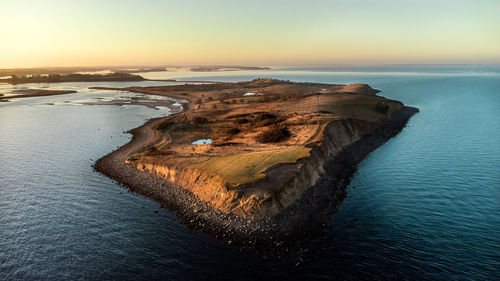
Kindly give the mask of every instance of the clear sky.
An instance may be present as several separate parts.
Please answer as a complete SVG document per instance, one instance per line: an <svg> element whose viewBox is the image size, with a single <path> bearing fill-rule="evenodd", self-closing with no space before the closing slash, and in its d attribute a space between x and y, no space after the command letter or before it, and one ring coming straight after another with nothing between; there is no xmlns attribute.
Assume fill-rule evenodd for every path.
<svg viewBox="0 0 500 281"><path fill-rule="evenodd" d="M431 63L500 63L500 0L281 0L157 0L0 0L0 67L115 65L217 64L270 65L328 64Z"/></svg>

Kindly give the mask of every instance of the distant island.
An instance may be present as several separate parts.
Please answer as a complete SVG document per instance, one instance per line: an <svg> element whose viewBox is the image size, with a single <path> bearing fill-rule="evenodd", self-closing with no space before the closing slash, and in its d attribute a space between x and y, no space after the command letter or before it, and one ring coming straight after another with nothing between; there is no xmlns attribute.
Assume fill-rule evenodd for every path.
<svg viewBox="0 0 500 281"><path fill-rule="evenodd" d="M152 72L156 72L167 71L167 69L163 67L154 67L152 68L147 68L129 69L120 69L116 70L116 72L129 73L139 73Z"/></svg>
<svg viewBox="0 0 500 281"><path fill-rule="evenodd" d="M101 72L106 72L110 73L114 72L129 73L148 72L159 71L167 71L166 67L133 66L89 66L87 67L45 67L23 68L6 68L0 69L0 77L8 77L12 75L23 76L41 75L58 74L62 75L67 74L72 74L76 73L85 74L105 74Z"/></svg>
<svg viewBox="0 0 500 281"><path fill-rule="evenodd" d="M21 75L11 75L11 77L0 80L2 82L13 84L38 83L50 83L73 82L92 82L115 81L117 82L122 81L145 81L146 79L141 76L128 73L120 73L98 74L86 74L73 73L69 74L65 74L31 75L19 76Z"/></svg>
<svg viewBox="0 0 500 281"><path fill-rule="evenodd" d="M249 70L266 70L270 69L269 67L265 67L245 66L201 66L197 67L194 67L190 69L190 71L197 72L207 72L224 71L228 71Z"/></svg>
<svg viewBox="0 0 500 281"><path fill-rule="evenodd" d="M0 102L6 102L10 100L8 99L15 98L17 99L20 98L39 97L44 96L61 95L73 93L77 92L73 90L59 90L37 89L23 89L21 90L15 90L12 94L7 96L0 94Z"/></svg>
<svg viewBox="0 0 500 281"><path fill-rule="evenodd" d="M399 132L418 109L404 106L401 102L387 99L376 95L378 91L365 84L341 85L313 83L300 83L270 79L257 79L249 82L175 85L151 87L130 87L120 89L139 93L168 96L189 101L184 106L184 111L164 118L152 119L144 125L131 131L133 137L131 142L97 161L94 166L96 170L176 211L179 219L228 243L254 247L278 245L306 237L318 230L338 207L345 194L345 189L358 163L371 151Z"/></svg>

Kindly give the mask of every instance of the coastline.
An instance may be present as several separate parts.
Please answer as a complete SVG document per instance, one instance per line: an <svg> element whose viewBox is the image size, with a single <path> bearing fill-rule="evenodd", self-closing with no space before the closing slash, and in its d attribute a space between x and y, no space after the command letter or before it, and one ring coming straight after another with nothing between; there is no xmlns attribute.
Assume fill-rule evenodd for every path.
<svg viewBox="0 0 500 281"><path fill-rule="evenodd" d="M130 131L132 138L130 142L98 160L94 166L95 170L109 177L130 190L145 196L158 202L175 213L180 222L206 233L227 244L245 248L288 250L288 246L304 240L321 231L331 215L337 210L345 196L346 188L360 161L364 159L369 153L399 133L412 115L416 113L418 109L406 106L400 111L395 113L373 133L364 136L344 149L324 165L325 172L315 185L307 189L299 199L276 215L270 218L249 218L221 212L199 199L191 192L181 187L173 185L165 181L161 176L141 171L131 164L125 164L125 158L148 145L156 136L153 127L171 116L152 119L141 126Z"/></svg>
<svg viewBox="0 0 500 281"><path fill-rule="evenodd" d="M71 90L55 90L35 89L30 89L26 90L18 90L15 95L6 96L1 94L0 95L0 102L7 102L11 99L27 98L34 97L52 96L59 95L63 95L68 94L77 93L77 91Z"/></svg>

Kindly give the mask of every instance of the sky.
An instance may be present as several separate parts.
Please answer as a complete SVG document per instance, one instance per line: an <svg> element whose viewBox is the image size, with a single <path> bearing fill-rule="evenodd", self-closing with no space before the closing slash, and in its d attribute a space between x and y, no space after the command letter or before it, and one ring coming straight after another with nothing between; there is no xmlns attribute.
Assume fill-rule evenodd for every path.
<svg viewBox="0 0 500 281"><path fill-rule="evenodd" d="M500 0L266 0L156 0L0 0L0 68L18 67L131 65L290 65L454 63L459 64L500 63Z"/></svg>

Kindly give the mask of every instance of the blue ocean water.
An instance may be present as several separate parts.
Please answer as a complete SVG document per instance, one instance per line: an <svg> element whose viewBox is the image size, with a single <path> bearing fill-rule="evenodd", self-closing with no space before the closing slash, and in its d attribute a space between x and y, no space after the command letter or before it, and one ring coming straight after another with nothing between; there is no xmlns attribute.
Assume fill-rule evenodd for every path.
<svg viewBox="0 0 500 281"><path fill-rule="evenodd" d="M320 279L446 279L495 280L499 278L500 264L500 68L493 66L387 66L383 67L299 67L262 71L205 74L200 77L177 77L187 79L235 81L266 77L303 81L334 83L366 83L382 91L379 95L398 100L420 109L400 134L372 153L361 163L348 189L348 196L321 235L305 243L301 263L294 257L283 260L245 253L220 245L209 237L178 223L174 215L146 198L129 193L109 179L93 171L91 165L95 160L128 141L130 136L122 132L140 125L148 118L168 114L168 109L154 110L138 106L90 106L78 105L67 101L120 94L88 91L80 84L68 85L81 88L78 94L20 100L0 104L0 280L33 279L71 280L76 279L149 279L190 280Z"/></svg>

